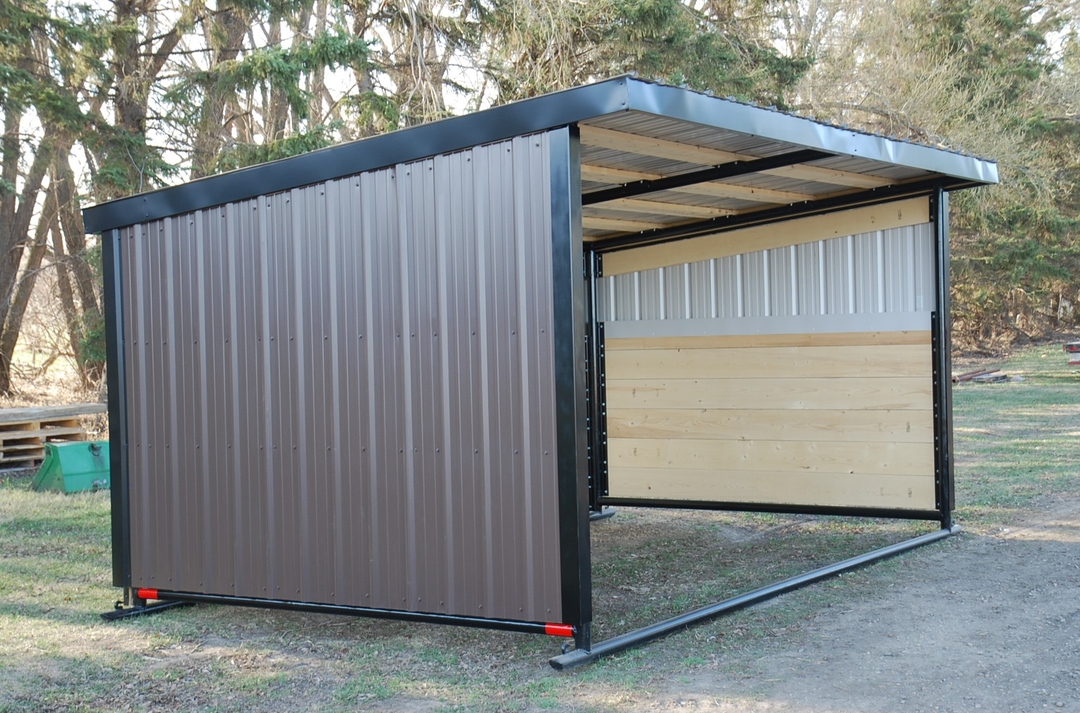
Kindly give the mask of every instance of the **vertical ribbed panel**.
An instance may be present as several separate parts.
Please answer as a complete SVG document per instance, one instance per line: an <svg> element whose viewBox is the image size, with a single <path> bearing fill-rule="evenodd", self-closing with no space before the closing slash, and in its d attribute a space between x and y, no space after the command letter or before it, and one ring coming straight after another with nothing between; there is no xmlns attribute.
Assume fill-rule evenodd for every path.
<svg viewBox="0 0 1080 713"><path fill-rule="evenodd" d="M128 228L122 245L131 479L132 585L171 590L532 621L559 621L561 609L555 434L549 146L541 134Z"/></svg>
<svg viewBox="0 0 1080 713"><path fill-rule="evenodd" d="M930 223L886 230L629 273L602 278L599 310L602 321L656 320L894 313L929 311L934 302L932 235Z"/></svg>

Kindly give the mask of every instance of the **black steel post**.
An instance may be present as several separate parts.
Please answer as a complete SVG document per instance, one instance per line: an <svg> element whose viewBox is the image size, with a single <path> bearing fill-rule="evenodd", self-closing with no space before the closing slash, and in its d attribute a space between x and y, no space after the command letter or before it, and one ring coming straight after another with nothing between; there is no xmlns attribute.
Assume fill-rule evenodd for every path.
<svg viewBox="0 0 1080 713"><path fill-rule="evenodd" d="M131 560L127 404L125 367L124 327L123 323L122 230L110 230L100 236L102 243L104 289L103 294L106 341L106 367L108 410L110 440L112 565L114 586L127 588L131 587Z"/></svg>
<svg viewBox="0 0 1080 713"><path fill-rule="evenodd" d="M602 511L599 499L608 494L607 461L607 441L606 396L604 384L604 346L603 323L598 320L598 281L602 275L599 254L589 250L585 255L586 267L587 323L586 338L587 354L588 426L589 480L590 509L593 513L593 520L597 519L596 515Z"/></svg>
<svg viewBox="0 0 1080 713"><path fill-rule="evenodd" d="M583 277L583 251L581 219L580 143L577 128L573 126L549 132L551 192L556 410L562 607L562 621L575 625L575 641L579 647L586 648L590 645L590 624L592 617L591 560L589 530L589 466L588 461L586 352L585 341L587 324L586 281Z"/></svg>
<svg viewBox="0 0 1080 713"><path fill-rule="evenodd" d="M951 526L954 506L954 485L952 457L953 428L952 417L951 346L949 234L948 229L948 194L939 186L931 199L931 212L934 228L936 305L932 317L933 392L936 500L943 528Z"/></svg>

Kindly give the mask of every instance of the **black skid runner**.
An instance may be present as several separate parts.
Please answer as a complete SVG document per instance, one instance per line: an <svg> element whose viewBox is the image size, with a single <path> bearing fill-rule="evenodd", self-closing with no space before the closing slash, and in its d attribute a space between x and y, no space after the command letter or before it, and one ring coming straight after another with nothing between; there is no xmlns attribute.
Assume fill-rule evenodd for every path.
<svg viewBox="0 0 1080 713"><path fill-rule="evenodd" d="M655 624L620 635L594 645L588 649L577 649L550 659L551 667L560 670L570 669L651 641L712 618L739 610L814 583L941 540L959 532L961 527L954 525L935 532L920 536L799 575L721 602L688 612Z"/></svg>

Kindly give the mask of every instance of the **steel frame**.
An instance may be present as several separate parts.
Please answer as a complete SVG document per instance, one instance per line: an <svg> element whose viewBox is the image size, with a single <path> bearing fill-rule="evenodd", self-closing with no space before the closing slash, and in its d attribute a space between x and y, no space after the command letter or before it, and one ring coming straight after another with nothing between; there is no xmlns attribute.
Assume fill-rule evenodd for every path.
<svg viewBox="0 0 1080 713"><path fill-rule="evenodd" d="M931 316L932 330L936 500L936 510L899 510L876 508L805 506L765 503L741 503L623 498L607 496L606 467L603 494L598 493L598 481L590 481L590 506L597 512L607 504L660 508L702 509L940 520L941 530L833 564L764 587L589 646L581 647L551 659L550 664L558 670L573 668L654 640L694 624L741 609L822 580L942 539L958 532L960 528L951 522L953 482L951 462L951 392L949 340L947 192L938 183L880 192L867 192L878 202L886 202L919 193L931 195L931 218L934 224L936 304ZM600 405L592 411L590 426L606 440L606 419L602 349L594 348L585 355L594 362L587 367L595 376L591 383L593 403ZM591 244L585 263L589 295L596 294L595 282L601 275L600 251L623 247L622 242L598 241ZM792 206L782 211L774 211L776 222L807 213L823 212L820 206ZM866 194L854 194L830 201L825 210L841 210L866 201ZM589 301L587 323L590 334L598 335L595 301ZM688 237L680 229L667 231L651 243L672 241ZM688 234L705 234L713 232L700 225L685 227Z"/></svg>
<svg viewBox="0 0 1080 713"><path fill-rule="evenodd" d="M148 604L147 600L139 599L132 608L117 607L115 611L102 614L103 619L113 620L160 612L177 606L201 603L240 606L258 608L356 616L371 618L391 619L425 623L447 624L475 628L485 628L523 633L552 635L552 623L472 617L467 616L315 603L300 601L265 599L238 596L156 590L156 603Z"/></svg>
<svg viewBox="0 0 1080 713"><path fill-rule="evenodd" d="M931 216L934 226L935 250L935 284L937 299L937 308L932 314L933 400L935 431L935 459L936 501L942 525L946 528L951 526L954 506L954 478L952 454L953 431L952 420L951 335L949 270L948 194L939 186L931 198Z"/></svg>
<svg viewBox="0 0 1080 713"><path fill-rule="evenodd" d="M106 373L110 438L119 438L119 447L110 447L110 468L111 528L113 584L126 589L131 587L131 554L127 398L124 330L122 316L123 302L121 230L113 229L102 235L103 272L106 339Z"/></svg>
<svg viewBox="0 0 1080 713"><path fill-rule="evenodd" d="M528 133L549 131L556 377L560 554L563 621L572 625L576 650L551 660L555 668L569 668L840 573L941 539L958 531L952 523L953 494L948 267L948 190L996 181L996 167L982 160L841 129L730 102L719 117L715 98L623 77L499 108L478 115L445 121L98 206L86 212L87 230L102 233L103 245L110 424L120 446L111 450L113 581L134 607L107 613L110 619L165 610L181 603L205 602L378 617L544 633L547 624L182 592L158 592L164 601L149 605L132 589L127 410L123 308L121 227L391 165ZM595 282L601 275L600 254L632 245L654 244L756 224L886 202L914 195L930 195L935 232L935 275L937 302L933 324L936 511L781 506L770 504L638 500L607 496L603 326L596 321ZM591 514L604 517L613 505L761 511L941 520L942 530L816 570L594 645L591 639L592 579L589 535ZM808 147L804 153L773 159L783 162L846 154L942 172L939 178L658 230L582 243L582 203L670 188L667 183L632 184L582 197L579 122L625 111L640 111L785 140ZM718 169L708 169L679 181L713 180ZM750 162L722 170L761 170Z"/></svg>
<svg viewBox="0 0 1080 713"><path fill-rule="evenodd" d="M588 354L586 365L588 396L588 412L587 429L589 460L589 504L593 520L598 520L603 508L599 500L608 494L608 472L606 414L604 340L604 324L595 318L598 310L596 282L602 275L602 265L598 254L590 250L584 254L588 309L586 335L586 343Z"/></svg>
<svg viewBox="0 0 1080 713"><path fill-rule="evenodd" d="M586 371L589 360L584 326L591 308L587 299L586 280L582 278L583 254L581 212L580 137L576 126L550 132L551 160L550 164L554 308L554 326L560 549L563 621L575 625L575 643L580 649L591 646L592 592L589 523L588 383Z"/></svg>

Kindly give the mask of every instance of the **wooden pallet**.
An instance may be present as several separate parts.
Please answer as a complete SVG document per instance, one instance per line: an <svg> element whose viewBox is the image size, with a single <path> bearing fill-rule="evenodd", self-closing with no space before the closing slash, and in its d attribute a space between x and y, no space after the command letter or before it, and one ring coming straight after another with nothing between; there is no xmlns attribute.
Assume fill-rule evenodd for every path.
<svg viewBox="0 0 1080 713"><path fill-rule="evenodd" d="M46 443L69 441L85 441L88 437L80 419L87 416L106 412L105 404L76 404L67 406L0 409L0 469L23 467L33 467L41 463L44 457Z"/></svg>

